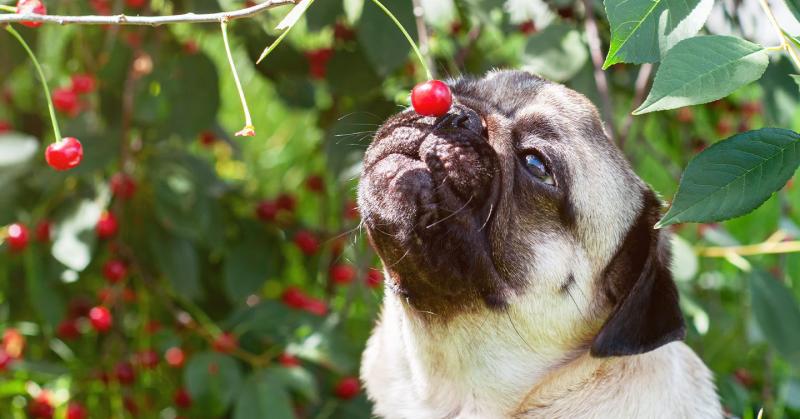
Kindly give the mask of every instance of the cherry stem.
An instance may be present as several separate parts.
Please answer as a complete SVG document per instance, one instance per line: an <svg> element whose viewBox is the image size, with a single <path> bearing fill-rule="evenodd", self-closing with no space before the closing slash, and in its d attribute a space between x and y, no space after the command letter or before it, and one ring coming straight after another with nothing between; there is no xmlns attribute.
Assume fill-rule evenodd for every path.
<svg viewBox="0 0 800 419"><path fill-rule="evenodd" d="M52 100L47 82L42 69L35 55L23 38L11 25L7 25L6 29L12 36L16 38L25 50L31 59L38 73L47 101L48 108L55 137L55 143L61 140L61 134Z"/></svg>
<svg viewBox="0 0 800 419"><path fill-rule="evenodd" d="M422 54L414 41L404 27L389 9L384 6L379 0L371 0L377 6L390 18L403 34L411 46L413 50L417 56L426 73L427 79L430 80L434 78Z"/></svg>
<svg viewBox="0 0 800 419"><path fill-rule="evenodd" d="M254 129L251 116L246 99L235 65L228 40L227 27L227 20L223 20L221 23L221 30L228 61L231 68L236 86L242 105L245 116L245 129Z"/></svg>

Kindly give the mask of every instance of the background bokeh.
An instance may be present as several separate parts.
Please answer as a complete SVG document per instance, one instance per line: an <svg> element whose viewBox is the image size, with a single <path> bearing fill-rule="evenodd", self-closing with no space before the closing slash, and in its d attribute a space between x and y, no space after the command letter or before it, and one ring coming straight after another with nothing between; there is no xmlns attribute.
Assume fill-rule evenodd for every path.
<svg viewBox="0 0 800 419"><path fill-rule="evenodd" d="M232 137L242 126L242 113L217 24L146 27L100 27L44 25L35 29L14 25L43 61L65 136L79 137L85 148L85 162L69 172L55 172L44 164L43 150L52 140L44 98L29 59L11 36L0 34L0 227L19 223L29 232L27 242L8 240L12 227L0 229L0 418L51 417L90 418L369 418L371 406L356 382L360 353L378 312L382 291L379 263L361 231L354 201L361 154L381 120L408 105L408 91L426 76L400 33L373 3L359 0L317 0L283 43L258 66L254 59L275 37L274 25L289 11L284 7L230 24L232 47L256 125L256 137ZM676 276L689 329L687 340L714 372L724 407L733 415L751 419L762 406L769 418L800 418L800 254L744 256L716 251L713 247L785 241L800 236L800 189L790 183L752 214L716 225L673 225ZM479 75L493 68L525 68L566 84L600 104L587 37L587 3L595 17L602 51L608 51L609 29L601 2L494 0L422 0L428 28L428 46L437 76ZM639 66L619 63L606 71L614 135L638 173L667 200L674 195L682 169L698 150L740 131L767 126L798 129L800 92L790 77L792 64L776 52L763 79L711 104L630 117L653 73ZM50 14L163 14L231 10L245 5L231 0L92 0L88 1L46 1ZM769 45L776 43L752 2L719 1L703 33L729 33ZM385 0L416 39L417 33L410 0Z"/></svg>

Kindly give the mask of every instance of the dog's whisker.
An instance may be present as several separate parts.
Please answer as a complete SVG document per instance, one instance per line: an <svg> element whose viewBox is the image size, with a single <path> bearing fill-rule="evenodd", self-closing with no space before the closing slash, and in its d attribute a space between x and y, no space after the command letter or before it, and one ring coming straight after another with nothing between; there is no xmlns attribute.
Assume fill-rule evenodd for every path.
<svg viewBox="0 0 800 419"><path fill-rule="evenodd" d="M427 229L431 228L455 216L465 209L471 203L473 196L471 196L463 206L454 212L443 218L425 227Z"/></svg>
<svg viewBox="0 0 800 419"><path fill-rule="evenodd" d="M494 204L490 204L489 213L485 221L478 231L480 232L481 231L487 226L491 218L492 212L493 212Z"/></svg>
<svg viewBox="0 0 800 419"><path fill-rule="evenodd" d="M510 313L508 307L504 307L504 311L512 327L517 335L522 341L532 352L536 352L533 348L525 339L522 335L517 328L510 315Z"/></svg>

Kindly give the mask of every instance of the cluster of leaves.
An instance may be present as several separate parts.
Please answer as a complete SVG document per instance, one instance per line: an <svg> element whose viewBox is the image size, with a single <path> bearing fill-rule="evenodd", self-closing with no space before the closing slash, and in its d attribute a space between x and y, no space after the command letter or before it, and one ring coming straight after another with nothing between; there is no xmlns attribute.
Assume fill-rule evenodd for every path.
<svg viewBox="0 0 800 419"><path fill-rule="evenodd" d="M371 408L353 378L380 301L378 262L358 230L353 195L362 153L379 122L407 104L408 89L424 76L403 36L371 1L314 1L284 42L257 66L259 54L281 34L272 30L286 10L231 22L231 40L259 135L241 140L228 135L241 127L240 107L216 25L180 25L159 28L59 27L18 28L35 50L58 94L57 107L66 133L80 138L86 151L81 166L60 174L47 169L41 157L48 140L46 108L24 51L9 37L0 37L0 101L0 225L7 225L0 251L0 330L5 330L0 359L0 411L12 416L103 417L368 418ZM775 130L756 130L706 148L733 133L767 125L797 129L800 92L788 75L792 67L785 59L766 66L766 53L742 39L696 35L712 4L705 0L674 10L671 2L632 2L618 10L607 0L608 22L599 3L594 6L608 63L663 61L643 111L705 102L729 95L710 104L634 117L624 148L641 175L666 197L674 193L681 170L695 152L706 149L688 168L683 183L696 172L705 177L713 157L762 153L752 164L770 177L712 176L744 191L739 202L712 190L688 192L692 210L711 215L731 206L720 220L754 209L795 171L788 156L797 134ZM800 415L800 334L791 325L800 320L800 257L765 255L751 259L757 274L745 273L746 260L698 258L698 247L735 245L800 236L800 190L788 186L751 214L732 221L693 228L676 224L676 273L690 327L689 342L715 371L725 407L748 418L764 404L773 415ZM496 67L523 68L565 83L600 103L584 27L588 15L581 1L430 0L422 2L430 31L429 50L438 73L477 75ZM244 6L233 1L197 0L98 2L46 2L50 14L211 12ZM727 54L740 52L740 63L726 69L708 68L708 81L683 89L697 101L675 102L681 89L665 83L683 62L698 57L696 41ZM614 124L624 125L633 97L637 68L617 63L607 71ZM416 39L411 0L385 0L385 4ZM786 150L780 162L770 146ZM763 199L756 196L753 181L759 181ZM729 74L746 74L731 84ZM675 26L662 32L663 21Z"/></svg>

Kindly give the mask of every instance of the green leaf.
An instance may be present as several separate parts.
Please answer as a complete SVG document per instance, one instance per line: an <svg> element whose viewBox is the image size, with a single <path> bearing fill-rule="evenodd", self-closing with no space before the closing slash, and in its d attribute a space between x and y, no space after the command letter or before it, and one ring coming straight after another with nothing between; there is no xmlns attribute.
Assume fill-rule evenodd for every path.
<svg viewBox="0 0 800 419"><path fill-rule="evenodd" d="M786 0L785 2L791 12L798 21L800 21L800 0Z"/></svg>
<svg viewBox="0 0 800 419"><path fill-rule="evenodd" d="M367 58L380 75L387 75L407 62L411 48L408 42L399 30L395 28L390 19L374 4L368 0L364 6L362 14L357 27L357 35ZM382 3L390 10L414 39L417 35L412 2L404 0L383 0Z"/></svg>
<svg viewBox="0 0 800 419"><path fill-rule="evenodd" d="M697 33L706 21L713 6L713 0L604 0L605 7L611 29L611 41L609 51L603 66L604 69L616 63L623 62L634 63L657 62L669 50L679 42Z"/></svg>
<svg viewBox="0 0 800 419"><path fill-rule="evenodd" d="M305 13L307 26L310 31L318 31L336 22L336 18L344 13L343 2L340 0L322 0L315 2L314 6L309 8Z"/></svg>
<svg viewBox="0 0 800 419"><path fill-rule="evenodd" d="M550 25L540 32L530 37L527 42L522 60L524 69L553 81L562 82L570 79L581 70L588 58L588 51L581 33L572 25L558 22Z"/></svg>
<svg viewBox="0 0 800 419"><path fill-rule="evenodd" d="M291 419L295 417L290 396L285 384L281 378L270 370L255 371L247 380L243 389L237 399L234 409L233 419L267 418L272 419Z"/></svg>
<svg viewBox="0 0 800 419"><path fill-rule="evenodd" d="M798 75L790 74L790 76L795 82L798 86L799 89L800 87L800 75Z"/></svg>
<svg viewBox="0 0 800 419"><path fill-rule="evenodd" d="M658 223L657 227L683 222L707 222L723 220L743 215L755 209L788 181L800 162L800 134L785 129L765 128L739 134L710 146L690 161L682 176L678 190L669 211Z"/></svg>
<svg viewBox="0 0 800 419"><path fill-rule="evenodd" d="M60 322L65 309L65 305L51 278L42 272L47 265L42 259L38 252L28 251L24 255L25 273L28 295L31 303L48 326L54 327Z"/></svg>
<svg viewBox="0 0 800 419"><path fill-rule="evenodd" d="M786 76L795 71L792 62L786 57L781 56L770 64L759 82L764 93L763 100L763 114L765 125L793 128L794 116L797 112L800 105L800 90L795 80Z"/></svg>
<svg viewBox="0 0 800 419"><path fill-rule="evenodd" d="M654 111L677 108L690 105L705 103L724 97L740 87L760 78L768 66L768 56L763 47L736 37L716 36L700 36L688 39L678 44L667 53L657 72L651 91L642 105L632 113L635 115Z"/></svg>
<svg viewBox="0 0 800 419"><path fill-rule="evenodd" d="M199 271L199 259L194 244L190 241L181 237L161 232L150 234L154 258L159 269L168 280L177 293L191 299L196 299L202 296L202 290Z"/></svg>
<svg viewBox="0 0 800 419"><path fill-rule="evenodd" d="M205 410L210 416L217 417L222 415L233 401L241 389L243 380L241 369L237 361L231 357L223 354L212 352L203 352L195 355L189 360L184 371L184 383L193 400L197 403L203 403Z"/></svg>
<svg viewBox="0 0 800 419"><path fill-rule="evenodd" d="M277 259L277 246L273 247L261 240L248 239L228 248L224 259L223 278L226 293L232 302L243 302L250 295L258 291L271 274L276 273Z"/></svg>
<svg viewBox="0 0 800 419"><path fill-rule="evenodd" d="M761 271L755 271L750 279L751 309L760 329L771 344L785 357L790 360L800 360L800 312L800 306L788 287L768 273Z"/></svg>

